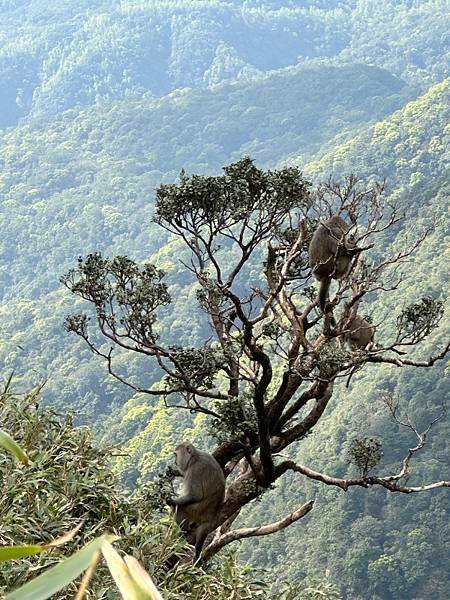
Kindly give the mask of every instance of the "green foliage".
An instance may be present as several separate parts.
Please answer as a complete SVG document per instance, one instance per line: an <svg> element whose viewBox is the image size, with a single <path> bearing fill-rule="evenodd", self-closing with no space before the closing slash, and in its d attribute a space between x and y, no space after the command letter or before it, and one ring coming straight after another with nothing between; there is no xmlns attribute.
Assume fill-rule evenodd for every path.
<svg viewBox="0 0 450 600"><path fill-rule="evenodd" d="M7 432L0 430L0 448L8 452L18 460L24 464L28 464L29 460L27 456L23 450Z"/></svg>
<svg viewBox="0 0 450 600"><path fill-rule="evenodd" d="M299 207L308 207L310 203L307 191L309 184L303 178L300 171L295 168L286 168L279 171L265 171L257 168L250 158L245 158L224 168L224 175L212 177L194 175L189 178L182 172L179 184L163 184L156 190L156 222L170 227L183 228L190 232L200 231L207 226L218 232L234 226L243 221L253 222L261 231L261 236L267 235L271 227L275 229L283 223L288 213Z"/></svg>
<svg viewBox="0 0 450 600"><path fill-rule="evenodd" d="M72 270L62 278L62 282L75 294L86 300L90 300L94 305L98 316L102 321L106 330L121 328L143 342L156 341L158 335L154 332L155 312L159 307L168 305L171 301L166 284L160 282L165 274L150 263L140 267L133 261L123 256L116 257L111 260L103 259L100 253L89 254L86 259L78 258L78 268ZM66 320L66 330L82 337L88 337L87 326L88 318L84 315L77 315Z"/></svg>
<svg viewBox="0 0 450 600"><path fill-rule="evenodd" d="M379 464L383 456L382 443L377 439L365 437L367 438L358 439L353 441L348 453L349 461L359 469L362 476L367 476L370 470Z"/></svg>
<svg viewBox="0 0 450 600"><path fill-rule="evenodd" d="M429 335L439 325L444 313L444 301L436 300L430 297L424 297L418 302L410 305L403 309L397 319L397 327L400 337L409 341L414 342L419 339L422 339Z"/></svg>
<svg viewBox="0 0 450 600"><path fill-rule="evenodd" d="M444 46L446 32L445 19L436 17L447 8L444 0L428 0L418 3L384 0L375 5L367 0L343 0L339 2L306 1L301 3L288 0L263 4L260 0L242 3L213 0L146 2L129 1L106 7L102 0L80 0L55 6L42 0L31 0L27 2L8 2L2 5L0 68L2 82L0 127L15 125L19 119L30 114L51 116L77 106L165 95L176 89L216 87L230 83L262 80L271 71L300 63L308 67L316 61L354 62L376 64L411 82L428 85L444 78L447 67ZM346 117L341 104L332 119L339 120Z"/></svg>
<svg viewBox="0 0 450 600"><path fill-rule="evenodd" d="M70 557L66 559L49 569L44 573L12 592L7 594L6 600L46 600L54 596L69 585L91 565L105 538L101 537L94 540Z"/></svg>
<svg viewBox="0 0 450 600"><path fill-rule="evenodd" d="M164 473L157 476L152 480L145 483L139 486L139 497L147 506L153 510L161 513L165 512L168 501L174 497L174 487L173 482L175 477L179 475L179 473L169 466Z"/></svg>
<svg viewBox="0 0 450 600"><path fill-rule="evenodd" d="M424 195L436 195L433 191L440 187L448 169L448 165L443 151L446 144L450 89L450 80L446 79L440 83L430 88L424 95L405 105L402 110L381 121L339 147L325 154L317 161L312 162L305 171L310 178L356 171L360 177L389 177L390 190L395 190L393 199L407 210L416 212L423 204L418 198ZM432 212L426 225L432 226Z"/></svg>
<svg viewBox="0 0 450 600"><path fill-rule="evenodd" d="M322 579L308 578L306 581L299 585L292 585L286 586L285 594L283 596L283 600L340 600L342 597L336 585L329 580L329 572L327 572L327 577Z"/></svg>
<svg viewBox="0 0 450 600"><path fill-rule="evenodd" d="M349 351L332 342L331 342L322 346L318 359L318 366L321 376L325 377L331 377L334 373L338 372L340 368L347 363L351 355Z"/></svg>
<svg viewBox="0 0 450 600"><path fill-rule="evenodd" d="M10 429L26 449L34 464L25 470L14 468L5 461L0 461L1 477L0 508L3 520L0 543L4 545L22 544L32 542L46 543L72 529L84 520L83 532L68 546L69 552L78 542L88 540L99 531L117 525L115 507L121 505L120 494L114 488L113 479L107 466L110 450L100 451L92 445L91 437L87 429L73 429L71 416L60 420L49 408L40 414L37 392L23 397L8 395L3 397L0 407L2 421L7 423ZM24 561L2 569L0 577L0 590L12 589L28 578L30 568L50 566L58 560L56 556L46 555L33 560Z"/></svg>
<svg viewBox="0 0 450 600"><path fill-rule="evenodd" d="M218 417L211 420L208 424L208 431L210 435L216 439L218 443L224 442L230 440L237 441L244 444L248 435L254 435L257 431L257 419L255 409L252 401L251 394L244 392L237 397L230 398L225 401L218 402L214 404L214 410Z"/></svg>
<svg viewBox="0 0 450 600"><path fill-rule="evenodd" d="M274 0L171 2L128 1L113 5L91 0L55 3L41 0L9 0L2 4L0 63L0 127L6 127L0 146L1 173L0 358L4 371L24 372L35 383L46 379L45 402L65 413L72 407L78 419L121 447L115 468L131 483L164 468L173 444L183 430L206 445L204 422L187 414L175 417L162 406L111 382L106 370L83 348L79 340L60 331L64 315L85 309L58 290L58 276L69 269L78 255L101 250L104 256L126 255L164 265L171 297L170 320L161 315L159 322L172 343L190 347L204 334L191 308L196 293L178 267L181 247L152 228L154 188L173 179L184 166L189 172L216 173L222 165L251 153L262 167L309 163L305 177L314 181L355 171L365 179L387 177L392 201L407 212L405 229L437 224L409 267L399 288L402 305L377 303L373 320L381 334L395 332L397 315L404 305L417 303L420 297L442 298L448 291L444 253L449 190L444 183L447 171L449 84L445 43L448 32L446 0L402 1ZM367 501L360 493L341 495L317 490L296 478L296 498L281 481L276 500L263 498L257 513L244 515L249 524L280 517L303 494L318 494L310 524L242 546L241 558L272 568L274 582L283 573L320 576L327 567L349 597L446 599L448 592L448 499L442 496L395 498L374 493ZM378 402L380 390L393 391L402 399L411 418L421 422L449 392L443 369L437 364L433 372L367 373L354 376L351 386L336 397L325 421L301 447L300 460L313 467L346 473L345 452L354 435L382 436L386 465L396 468L411 440L388 420ZM448 463L448 425L440 423L410 476L416 481L439 476ZM121 371L136 382L155 383L161 375L141 360L119 357ZM448 326L448 312L425 343L424 354L443 343L442 331ZM385 239L385 248L401 248L404 240L394 235ZM12 532L16 540L28 541L20 529ZM19 473L10 458L0 457Z"/></svg>
<svg viewBox="0 0 450 600"><path fill-rule="evenodd" d="M217 348L211 348L206 346L201 349L192 348L170 347L171 352L177 365L177 368L189 378L195 386L201 386L207 389L213 388L215 384L215 378L218 372L224 366L224 359L223 352ZM180 381L169 376L167 378L168 385L172 388L180 386Z"/></svg>

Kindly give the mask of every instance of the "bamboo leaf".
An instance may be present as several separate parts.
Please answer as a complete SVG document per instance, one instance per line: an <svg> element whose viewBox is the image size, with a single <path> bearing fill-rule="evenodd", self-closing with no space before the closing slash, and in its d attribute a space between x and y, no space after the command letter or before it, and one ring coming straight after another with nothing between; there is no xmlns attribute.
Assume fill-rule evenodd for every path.
<svg viewBox="0 0 450 600"><path fill-rule="evenodd" d="M24 464L29 464L30 462L28 457L24 451L10 435L2 430L0 430L0 446L17 458L21 462Z"/></svg>
<svg viewBox="0 0 450 600"><path fill-rule="evenodd" d="M163 598L156 587L150 575L134 557L127 555L124 558L126 564L129 570L131 576L139 587L145 592L149 593L152 600L163 600Z"/></svg>
<svg viewBox="0 0 450 600"><path fill-rule="evenodd" d="M44 550L44 547L40 545L25 545L23 546L16 546L0 547L0 561L12 560L19 559L31 556L38 554Z"/></svg>
<svg viewBox="0 0 450 600"><path fill-rule="evenodd" d="M91 563L89 567L85 572L81 582L74 600L83 600L84 597L87 590L93 574L96 568L101 557L101 553L99 549L93 557Z"/></svg>
<svg viewBox="0 0 450 600"><path fill-rule="evenodd" d="M153 600L153 596L138 586L132 577L126 564L114 548L105 540L102 545L102 552L117 586L122 596L126 600Z"/></svg>
<svg viewBox="0 0 450 600"><path fill-rule="evenodd" d="M0 547L0 561L19 559L38 554L54 547L60 546L70 541L79 530L83 524L83 521L79 525L63 536L62 536L47 544L39 544L16 546Z"/></svg>
<svg viewBox="0 0 450 600"><path fill-rule="evenodd" d="M4 387L2 394L2 396L6 396L8 393L13 379L14 373L14 371L12 371L7 380Z"/></svg>
<svg viewBox="0 0 450 600"><path fill-rule="evenodd" d="M54 547L58 547L67 543L72 540L76 533L80 530L84 523L82 520L77 526L70 531L64 535L60 537L45 545L45 549L49 549Z"/></svg>
<svg viewBox="0 0 450 600"><path fill-rule="evenodd" d="M84 571L89 567L105 540L113 541L118 538L115 536L104 535L95 539L86 546L70 557L53 567L49 569L39 576L6 596L4 600L46 600L65 587L80 575Z"/></svg>

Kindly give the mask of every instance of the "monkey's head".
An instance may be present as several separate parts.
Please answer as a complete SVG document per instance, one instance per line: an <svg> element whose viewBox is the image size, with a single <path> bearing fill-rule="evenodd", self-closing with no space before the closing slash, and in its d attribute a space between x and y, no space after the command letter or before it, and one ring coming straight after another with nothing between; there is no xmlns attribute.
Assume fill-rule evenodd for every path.
<svg viewBox="0 0 450 600"><path fill-rule="evenodd" d="M326 221L326 225L330 228L337 227L335 228L344 229L348 229L348 225L344 219L339 215L333 215Z"/></svg>
<svg viewBox="0 0 450 600"><path fill-rule="evenodd" d="M175 449L176 464L182 475L186 470L189 464L193 457L197 456L197 451L193 444L189 442L181 442Z"/></svg>

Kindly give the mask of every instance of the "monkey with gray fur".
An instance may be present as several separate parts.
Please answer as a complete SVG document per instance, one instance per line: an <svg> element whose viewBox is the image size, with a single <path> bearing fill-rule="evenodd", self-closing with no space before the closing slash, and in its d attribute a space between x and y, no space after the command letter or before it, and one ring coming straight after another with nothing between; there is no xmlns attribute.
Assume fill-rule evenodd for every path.
<svg viewBox="0 0 450 600"><path fill-rule="evenodd" d="M348 234L350 227L340 216L336 215L319 224L312 237L309 247L309 263L312 273L320 283L319 304L323 313L325 313L331 280L343 279L348 274L352 259L361 249L356 248L356 244L353 236Z"/></svg>
<svg viewBox="0 0 450 600"><path fill-rule="evenodd" d="M374 341L375 327L367 320L360 316L356 315L351 321L345 330L344 337L346 341L352 349L365 349L373 345Z"/></svg>
<svg viewBox="0 0 450 600"><path fill-rule="evenodd" d="M176 464L183 478L184 494L168 502L176 509L176 520L185 533L193 526L195 530L195 561L199 558L207 535L216 528L218 515L224 501L225 489L225 478L221 467L211 454L198 450L191 442L182 442L175 448Z"/></svg>

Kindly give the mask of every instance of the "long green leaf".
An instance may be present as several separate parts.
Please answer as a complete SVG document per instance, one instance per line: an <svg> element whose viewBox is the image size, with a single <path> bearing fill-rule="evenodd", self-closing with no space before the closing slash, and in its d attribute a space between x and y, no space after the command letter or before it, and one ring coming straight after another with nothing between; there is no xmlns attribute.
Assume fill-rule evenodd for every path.
<svg viewBox="0 0 450 600"><path fill-rule="evenodd" d="M14 375L14 371L12 371L9 376L5 384L3 391L2 390L2 395L5 396L8 394Z"/></svg>
<svg viewBox="0 0 450 600"><path fill-rule="evenodd" d="M119 590L124 600L152 600L152 596L140 587L137 584L132 577L126 564L114 548L107 542L102 543L102 552L110 571Z"/></svg>
<svg viewBox="0 0 450 600"><path fill-rule="evenodd" d="M60 537L46 544L38 544L18 546L14 546L0 547L0 561L19 559L38 554L45 551L65 544L73 539L73 538L83 525L83 520L77 526L67 533Z"/></svg>
<svg viewBox="0 0 450 600"><path fill-rule="evenodd" d="M152 600L163 600L162 596L157 589L151 577L138 561L134 557L126 555L124 559L131 576L138 586L145 592L149 594Z"/></svg>
<svg viewBox="0 0 450 600"><path fill-rule="evenodd" d="M2 430L0 430L0 446L6 450L18 459L21 463L27 464L30 462L26 454L22 448L18 445L10 435Z"/></svg>
<svg viewBox="0 0 450 600"><path fill-rule="evenodd" d="M41 575L6 596L4 600L46 600L69 584L88 568L102 544L106 540L111 541L118 538L114 536L104 535L95 539L72 556L41 574Z"/></svg>
<svg viewBox="0 0 450 600"><path fill-rule="evenodd" d="M18 546L0 547L0 561L19 559L38 554L46 548L40 545L26 545L24 546Z"/></svg>

